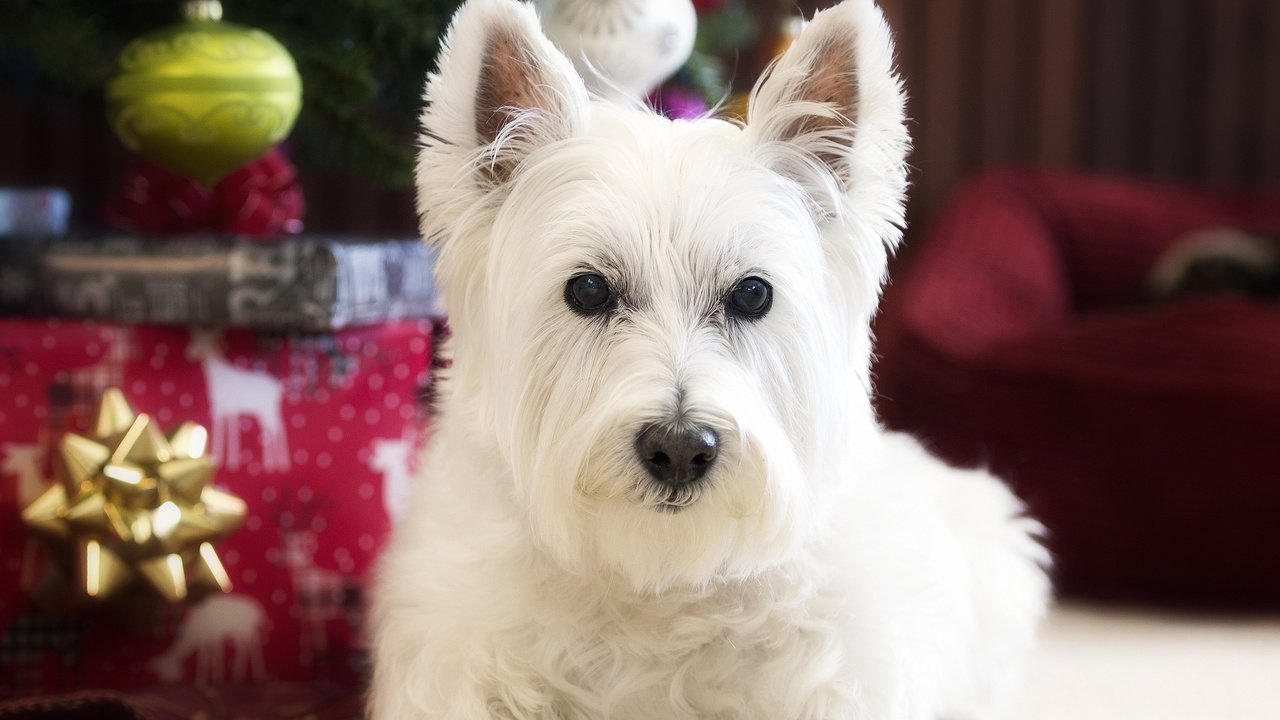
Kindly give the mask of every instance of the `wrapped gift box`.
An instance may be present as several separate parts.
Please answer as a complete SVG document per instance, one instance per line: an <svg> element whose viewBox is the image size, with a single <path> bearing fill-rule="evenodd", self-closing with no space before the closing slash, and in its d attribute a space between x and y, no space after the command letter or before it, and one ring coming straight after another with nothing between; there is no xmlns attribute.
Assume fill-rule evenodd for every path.
<svg viewBox="0 0 1280 720"><path fill-rule="evenodd" d="M0 263L15 280L10 291L0 290L0 308L21 309L63 317L88 317L128 323L231 326L262 329L320 331L429 315L434 308L435 293L430 252L420 241L291 236L274 242L223 236L148 238L124 236L95 239L40 240L24 238L0 239ZM15 282L22 278L39 278L36 284Z"/></svg>
<svg viewBox="0 0 1280 720"><path fill-rule="evenodd" d="M71 196L67 191L59 188L20 188L0 187L0 236L22 235L50 237L60 236L66 232L71 208Z"/></svg>
<svg viewBox="0 0 1280 720"><path fill-rule="evenodd" d="M39 269L41 257L52 242L51 238L32 236L15 237L0 234L0 315L28 315L43 312L43 296L39 281Z"/></svg>
<svg viewBox="0 0 1280 720"><path fill-rule="evenodd" d="M364 610L362 591L373 559L408 488L425 423L424 405L436 325L429 321L404 321L328 334L294 335L111 325L85 321L0 319L0 697L82 688L127 688L182 681L210 684L261 680L350 683L358 678L363 663L358 633ZM189 419L207 427L218 470L214 483L248 502L246 523L218 546L235 588L230 595L214 595L189 607L172 607L141 625L106 608L67 617L46 616L27 597L46 569L43 545L28 536L18 514L51 481L50 455L64 430L85 430L102 390L121 386L137 412L149 412L167 430Z"/></svg>

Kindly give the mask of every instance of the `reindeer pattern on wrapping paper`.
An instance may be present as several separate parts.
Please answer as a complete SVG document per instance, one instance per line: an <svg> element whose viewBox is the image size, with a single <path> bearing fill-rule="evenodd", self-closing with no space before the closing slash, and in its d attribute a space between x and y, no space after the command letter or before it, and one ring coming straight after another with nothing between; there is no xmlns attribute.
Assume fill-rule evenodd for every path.
<svg viewBox="0 0 1280 720"><path fill-rule="evenodd" d="M55 685L60 689L74 688L74 678L81 665L81 646L85 628L78 617L56 617L32 610L14 618L0 638L0 687L7 687L9 694L24 695L44 690L46 660L51 654L56 660ZM44 470L44 443L0 443L0 475L10 475L16 478L15 491L18 507L24 507L38 497L48 485ZM34 587L37 545L29 536L24 543L21 563L20 586L29 591Z"/></svg>
<svg viewBox="0 0 1280 720"><path fill-rule="evenodd" d="M38 497L48 484L43 472L44 460L44 449L42 443L1 443L0 448L0 475L13 475L17 480L15 487L18 506L23 508Z"/></svg>
<svg viewBox="0 0 1280 720"><path fill-rule="evenodd" d="M53 438L75 412L94 407L107 387L124 387L126 366L133 352L132 331L126 328L101 327L97 332L101 354L96 362L60 373L45 389L48 401L48 413L37 432L35 442L6 442L0 445L0 475L14 478L12 488L17 507L24 508L42 494L53 481L47 470L47 457L54 447ZM42 691L74 689L82 672L82 645L85 634L84 621L78 616L50 615L38 609L32 609L12 619L0 637L0 696L6 689L11 694L24 695ZM28 536L22 545L18 585L28 593L36 592L44 554L35 538ZM51 658L56 676L46 678ZM44 683L52 679L52 688Z"/></svg>
<svg viewBox="0 0 1280 720"><path fill-rule="evenodd" d="M330 622L341 621L354 632L363 626L363 599L359 579L342 571L319 566L315 558L320 546L319 539L325 522L321 514L323 501L308 493L300 493L294 498L278 500L274 503L282 540L280 558L289 578L292 591L291 615L299 622L298 646L300 663L305 666L320 666L336 659L330 648Z"/></svg>
<svg viewBox="0 0 1280 720"><path fill-rule="evenodd" d="M368 468L383 475L382 500L384 509L390 519L395 523L403 515L413 483L413 454L418 448L412 436L406 435L399 438L375 438L372 443Z"/></svg>
<svg viewBox="0 0 1280 720"><path fill-rule="evenodd" d="M266 472L285 472L291 466L282 408L283 388L278 379L270 373L236 367L226 359L219 346L221 333L215 330L193 329L186 353L187 358L200 363L203 371L212 421L211 429L212 453L220 466L233 470L240 467L240 420L247 417L257 421L262 467Z"/></svg>
<svg viewBox="0 0 1280 720"><path fill-rule="evenodd" d="M42 494L51 482L45 475L45 433L41 432L41 438L35 443L0 443L0 476L10 475L16 478L15 492L18 508L24 508ZM34 587L37 562L38 543L29 535L24 541L21 556L20 586L29 591Z"/></svg>
<svg viewBox="0 0 1280 720"><path fill-rule="evenodd" d="M82 647L84 636L84 624L80 617L74 615L63 617L47 615L38 610L31 610L14 619L6 628L0 639L0 698L5 694L20 696L50 690L68 690L76 687L82 668ZM56 660L56 674L53 689L45 686L46 659L51 656Z"/></svg>
<svg viewBox="0 0 1280 720"><path fill-rule="evenodd" d="M262 607L256 600L241 594L214 594L189 610L179 627L173 643L167 650L150 661L149 667L162 682L173 683L182 679L184 665L188 658L195 654L196 662L194 681L201 684L222 684L226 679L226 648L230 643L233 663L231 678L233 682L257 681L264 678L263 636L268 626L268 620Z"/></svg>

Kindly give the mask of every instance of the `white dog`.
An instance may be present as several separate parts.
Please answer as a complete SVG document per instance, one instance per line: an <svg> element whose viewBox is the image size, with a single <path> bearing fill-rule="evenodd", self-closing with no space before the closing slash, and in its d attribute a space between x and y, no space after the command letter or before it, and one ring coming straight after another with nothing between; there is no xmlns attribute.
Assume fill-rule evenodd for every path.
<svg viewBox="0 0 1280 720"><path fill-rule="evenodd" d="M900 237L907 137L888 28L871 0L850 0L819 14L757 88L745 127L711 119L683 122L591 100L568 60L541 33L533 10L512 0L469 0L452 21L438 73L429 78L417 183L423 232L439 249L438 276L452 324L451 359L422 482L382 559L375 597L373 719L921 719L992 717L1009 691L1047 601L1044 555L1014 496L984 472L955 470L930 457L915 441L879 428L870 402L870 330L889 253Z"/></svg>

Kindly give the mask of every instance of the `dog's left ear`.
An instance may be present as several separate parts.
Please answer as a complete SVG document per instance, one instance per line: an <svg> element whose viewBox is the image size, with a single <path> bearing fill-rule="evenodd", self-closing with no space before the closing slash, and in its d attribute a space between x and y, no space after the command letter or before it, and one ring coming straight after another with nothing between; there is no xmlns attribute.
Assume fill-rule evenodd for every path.
<svg viewBox="0 0 1280 720"><path fill-rule="evenodd" d="M427 219L433 215L443 224L450 205L474 205L475 193L501 187L512 178L526 157L540 147L573 136L589 101L585 86L567 58L544 36L532 5L512 0L468 0L457 11L445 36L437 71L428 77L417 176L419 210L426 228L439 223Z"/></svg>
<svg viewBox="0 0 1280 720"><path fill-rule="evenodd" d="M909 145L904 116L904 93L893 67L893 44L887 24L872 0L848 0L817 14L792 45L758 83L752 95L747 126L758 155L765 164L802 184L813 202L826 215L836 214L850 204L862 215L900 225L905 182L905 158Z"/></svg>

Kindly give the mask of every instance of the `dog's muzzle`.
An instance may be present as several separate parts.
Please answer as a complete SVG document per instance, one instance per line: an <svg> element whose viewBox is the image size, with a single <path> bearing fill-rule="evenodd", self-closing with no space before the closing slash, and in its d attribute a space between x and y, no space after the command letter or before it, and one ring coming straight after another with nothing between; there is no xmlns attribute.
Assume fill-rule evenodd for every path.
<svg viewBox="0 0 1280 720"><path fill-rule="evenodd" d="M718 453L718 435L710 427L684 424L658 423L647 426L638 434L635 445L637 455L641 464L653 479L673 490L684 488L702 479L715 463Z"/></svg>

